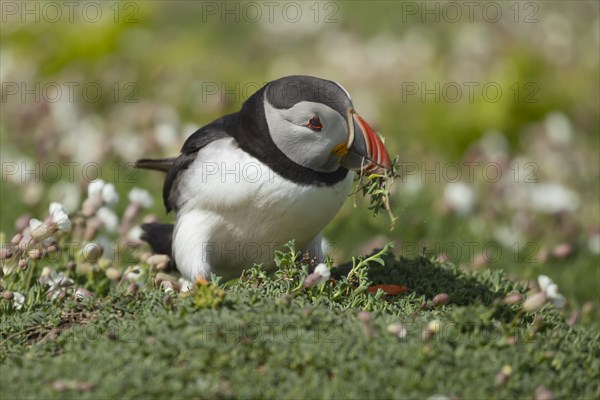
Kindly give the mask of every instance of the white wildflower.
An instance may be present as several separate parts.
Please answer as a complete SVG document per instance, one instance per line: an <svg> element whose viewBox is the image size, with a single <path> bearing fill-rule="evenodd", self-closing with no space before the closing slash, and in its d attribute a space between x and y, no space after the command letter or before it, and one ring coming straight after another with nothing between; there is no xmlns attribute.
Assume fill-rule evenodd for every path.
<svg viewBox="0 0 600 400"><path fill-rule="evenodd" d="M13 300L12 298L14 308L17 310L21 310L22 309L25 302L25 296L22 294L18 292L14 292L13 295Z"/></svg>
<svg viewBox="0 0 600 400"><path fill-rule="evenodd" d="M61 203L57 202L51 202L49 206L49 214L52 215L60 211L61 211L65 214L69 214L68 213L66 209Z"/></svg>
<svg viewBox="0 0 600 400"><path fill-rule="evenodd" d="M444 193L444 199L450 208L461 215L466 215L471 213L474 208L476 200L474 191L470 186L462 182L453 182L445 186Z"/></svg>
<svg viewBox="0 0 600 400"><path fill-rule="evenodd" d="M49 224L44 223L36 219L30 219L29 224L31 233L31 237L37 242L41 242L51 237L56 230L56 226Z"/></svg>
<svg viewBox="0 0 600 400"><path fill-rule="evenodd" d="M304 282L304 287L309 288L314 286L319 285L327 281L331 277L331 273L328 267L325 264L321 263L315 267L315 271L307 276Z"/></svg>
<svg viewBox="0 0 600 400"><path fill-rule="evenodd" d="M55 223L58 229L64 232L67 232L71 230L71 222L67 214L62 210L56 210L52 215L52 219L53 223Z"/></svg>
<svg viewBox="0 0 600 400"><path fill-rule="evenodd" d="M131 202L134 203L140 204L142 207L147 208L151 207L153 204L153 199L148 191L140 188L134 187L129 193L128 197Z"/></svg>
<svg viewBox="0 0 600 400"><path fill-rule="evenodd" d="M580 204L580 199L577 193L560 184L554 183L549 183L545 184L538 184L531 187L530 192L530 202L533 209L540 212L549 213L556 213L562 211L566 211L573 212L577 210Z"/></svg>
<svg viewBox="0 0 600 400"><path fill-rule="evenodd" d="M110 209L106 207L102 207L96 212L96 217L101 221L105 228L109 232L114 232L117 230L119 222L118 221L118 217L115 212Z"/></svg>
<svg viewBox="0 0 600 400"><path fill-rule="evenodd" d="M142 229L139 225L135 225L137 226L132 227L127 234L127 239L128 239L135 242L141 241L141 237L143 233Z"/></svg>
<svg viewBox="0 0 600 400"><path fill-rule="evenodd" d="M572 139L573 135L573 130L570 121L567 116L562 113L558 112L552 112L546 117L545 122L546 131L548 136L552 142L556 144L565 146L569 145Z"/></svg>
<svg viewBox="0 0 600 400"><path fill-rule="evenodd" d="M33 231L37 228L42 225L42 222L40 220L33 218L29 221L29 226L31 231Z"/></svg>
<svg viewBox="0 0 600 400"><path fill-rule="evenodd" d="M97 179L95 180L90 182L87 189L88 193L88 198L93 198L102 195L102 191L104 186L105 186L105 182L101 179Z"/></svg>
<svg viewBox="0 0 600 400"><path fill-rule="evenodd" d="M319 263L315 268L314 273L317 274L321 276L321 280L316 284L318 284L322 283L330 279L331 273L330 269L323 263Z"/></svg>
<svg viewBox="0 0 600 400"><path fill-rule="evenodd" d="M539 275L537 279L538 284L539 288L543 291L545 291L546 288L554 282L548 276L544 275Z"/></svg>
<svg viewBox="0 0 600 400"><path fill-rule="evenodd" d="M558 291L558 286L548 276L544 275L540 275L538 278L538 284L541 291L545 293L546 297L553 303L555 307L560 308L564 307L566 303L565 297L561 295Z"/></svg>
<svg viewBox="0 0 600 400"><path fill-rule="evenodd" d="M74 281L71 279L67 278L63 272L59 272L53 271L47 279L45 283L49 287L46 293L46 296L53 300L65 295L66 293L66 287L73 285Z"/></svg>
<svg viewBox="0 0 600 400"><path fill-rule="evenodd" d="M67 278L63 272L52 271L45 284L50 287L48 290L49 292L55 290L65 287L71 286L74 283L72 279Z"/></svg>
<svg viewBox="0 0 600 400"><path fill-rule="evenodd" d="M558 308L562 308L566 303L566 299L558 291L558 287L547 275L540 275L538 278L538 285L541 291L532 295L524 302L523 308L528 311L534 311L540 308L549 300Z"/></svg>
<svg viewBox="0 0 600 400"><path fill-rule="evenodd" d="M183 292L183 293L192 291L194 287L193 283L183 278L179 278L178 283L178 284L180 287L180 291Z"/></svg>
<svg viewBox="0 0 600 400"><path fill-rule="evenodd" d="M113 184L110 183L103 186L102 191L102 198L103 200L106 204L111 206L117 203L119 199L119 197Z"/></svg>

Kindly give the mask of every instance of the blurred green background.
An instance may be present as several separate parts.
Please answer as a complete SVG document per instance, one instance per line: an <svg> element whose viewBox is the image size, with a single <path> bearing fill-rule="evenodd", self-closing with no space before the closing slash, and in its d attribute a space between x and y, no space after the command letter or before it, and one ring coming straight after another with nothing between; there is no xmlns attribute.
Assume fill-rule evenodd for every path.
<svg viewBox="0 0 600 400"><path fill-rule="evenodd" d="M70 8L59 2L2 2L0 76L2 83L1 140L2 175L0 230L10 236L19 215L43 216L50 201L61 201L72 211L79 205L89 179L100 177L117 185L123 199L117 207L121 213L126 206L125 195L133 186L148 188L157 198L152 211L162 220L168 220L160 201L162 178L158 173L132 170L130 163L141 157L175 156L184 140L198 127L239 108L245 99L266 82L290 74L314 75L340 82L352 95L356 109L384 136L391 155L399 154L403 176L395 180L392 199L398 226L391 232L389 219L383 214L373 218L365 202L357 198L356 208L350 199L326 232L333 254L340 262L394 239L397 251L411 257L421 254L449 259L467 269L502 268L518 279L535 279L538 274L550 275L570 301L570 309L584 309L597 320L600 252L599 152L600 112L600 7L598 2L395 2L391 1L305 2L84 2Z"/></svg>

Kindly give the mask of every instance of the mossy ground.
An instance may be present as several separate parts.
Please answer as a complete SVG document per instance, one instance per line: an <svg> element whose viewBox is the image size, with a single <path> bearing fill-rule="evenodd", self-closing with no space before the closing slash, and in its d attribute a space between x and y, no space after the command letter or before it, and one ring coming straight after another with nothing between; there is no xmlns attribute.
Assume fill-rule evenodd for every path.
<svg viewBox="0 0 600 400"><path fill-rule="evenodd" d="M449 263L436 263L425 258L407 259L384 254L384 266L372 262L360 273L357 286L343 278L307 289L301 285L309 270L293 262L281 262L278 271L269 275L258 267L247 271L239 281L221 286L226 296L211 307L197 307L197 296L167 293L149 284L132 296L114 285L107 295L81 301L68 298L62 303L39 299L18 312L4 302L0 343L0 378L2 398L129 398L133 397L270 398L425 398L436 394L456 398L534 398L536 388L543 385L554 393L555 398L597 398L599 394L600 362L600 335L590 328L569 326L559 312L547 305L535 313L523 312L521 304L506 305L502 300L508 293L526 293L526 286L510 281L497 271L467 273ZM405 284L411 291L395 296L358 289L369 283ZM407 333L403 339L388 332L389 324L402 322ZM445 305L433 305L432 298L440 292L448 293L450 301ZM425 339L422 333L434 320L439 322L437 333ZM368 311L370 319L356 316L361 311ZM502 368L510 374L500 378ZM338 276L347 271L341 266Z"/></svg>

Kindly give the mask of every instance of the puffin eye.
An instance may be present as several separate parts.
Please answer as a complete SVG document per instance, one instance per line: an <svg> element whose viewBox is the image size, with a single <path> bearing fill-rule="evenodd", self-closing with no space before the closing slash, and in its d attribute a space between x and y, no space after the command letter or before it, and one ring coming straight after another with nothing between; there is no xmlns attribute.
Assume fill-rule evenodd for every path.
<svg viewBox="0 0 600 400"><path fill-rule="evenodd" d="M321 131L322 127L322 125L318 115L316 115L310 119L307 124L307 126L311 129L315 131Z"/></svg>

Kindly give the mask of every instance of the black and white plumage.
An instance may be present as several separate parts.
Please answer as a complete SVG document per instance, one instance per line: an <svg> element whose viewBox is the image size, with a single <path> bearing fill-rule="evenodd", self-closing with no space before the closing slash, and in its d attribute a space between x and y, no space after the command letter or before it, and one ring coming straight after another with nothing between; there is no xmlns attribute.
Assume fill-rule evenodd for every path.
<svg viewBox="0 0 600 400"><path fill-rule="evenodd" d="M350 170L389 168L391 163L387 151L378 136L355 111L347 91L335 82L308 76L289 76L268 83L249 98L239 112L227 115L199 129L187 139L178 157L160 160L138 160L138 167L167 171L163 191L163 198L167 211L175 211L175 224L144 224L144 239L149 242L155 251L171 255L183 277L190 281L198 277L209 279L211 273L229 278L237 276L252 263L271 263L274 251L293 238L300 249L310 251L319 261L323 259L321 231L336 214L351 190L354 173Z"/></svg>

